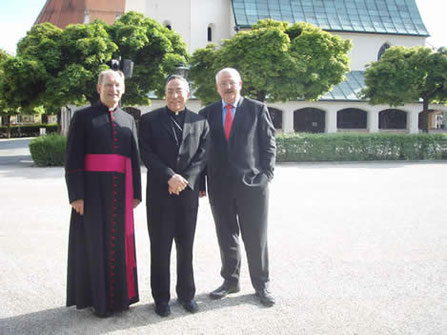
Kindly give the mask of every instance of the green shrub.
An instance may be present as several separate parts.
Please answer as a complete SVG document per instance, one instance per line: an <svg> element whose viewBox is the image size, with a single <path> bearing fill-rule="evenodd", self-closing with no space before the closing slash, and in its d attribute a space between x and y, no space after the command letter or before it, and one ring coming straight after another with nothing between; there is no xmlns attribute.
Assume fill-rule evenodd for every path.
<svg viewBox="0 0 447 335"><path fill-rule="evenodd" d="M335 134L304 134L282 134L277 136L277 161L281 162L302 161L353 161L376 160L424 160L447 159L447 134L355 134L351 133Z"/></svg>
<svg viewBox="0 0 447 335"><path fill-rule="evenodd" d="M29 145L30 150L32 158L37 166L63 166L64 164L66 144L66 138L67 137L55 134L51 134L49 135L41 136L32 140Z"/></svg>
<svg viewBox="0 0 447 335"><path fill-rule="evenodd" d="M32 124L28 125L24 125L16 126L18 125L11 126L11 138L24 137L34 137L40 135L40 128L45 128L47 134L57 133L58 128L58 124ZM7 137L7 126L0 126L0 138L4 138Z"/></svg>

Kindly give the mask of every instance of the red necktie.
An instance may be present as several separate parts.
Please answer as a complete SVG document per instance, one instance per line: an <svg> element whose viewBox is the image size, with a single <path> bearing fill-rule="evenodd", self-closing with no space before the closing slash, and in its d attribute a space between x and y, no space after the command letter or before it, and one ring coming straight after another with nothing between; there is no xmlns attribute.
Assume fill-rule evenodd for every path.
<svg viewBox="0 0 447 335"><path fill-rule="evenodd" d="M227 112L225 118L225 122L224 131L226 139L229 140L230 134L231 129L233 120L232 111L232 105L228 104L227 106L226 104Z"/></svg>

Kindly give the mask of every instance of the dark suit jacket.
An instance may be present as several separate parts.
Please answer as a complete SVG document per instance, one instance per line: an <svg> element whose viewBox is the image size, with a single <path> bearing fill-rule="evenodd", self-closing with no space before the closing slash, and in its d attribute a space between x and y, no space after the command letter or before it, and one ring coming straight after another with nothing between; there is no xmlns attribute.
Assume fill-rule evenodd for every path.
<svg viewBox="0 0 447 335"><path fill-rule="evenodd" d="M228 143L225 138L222 117L222 102L218 101L202 109L199 114L207 118L210 129L209 144L209 151L206 170L208 190L211 202L222 200L217 199L228 189L230 179L249 187L263 187L273 178L273 174L276 154L275 130L266 105L258 101L241 97L238 104ZM205 189L202 181L201 188Z"/></svg>
<svg viewBox="0 0 447 335"><path fill-rule="evenodd" d="M147 204L162 204L171 197L178 197L183 200L185 205L193 207L198 205L199 178L205 164L207 139L209 129L206 120L201 116L187 109L185 111L185 117L183 129L183 136L181 144L178 149L173 129L165 107L144 114L141 120L140 133L140 148L142 159L148 170L147 183ZM179 196L175 195L169 195L168 188L168 180L175 174L179 174L188 180L188 186Z"/></svg>

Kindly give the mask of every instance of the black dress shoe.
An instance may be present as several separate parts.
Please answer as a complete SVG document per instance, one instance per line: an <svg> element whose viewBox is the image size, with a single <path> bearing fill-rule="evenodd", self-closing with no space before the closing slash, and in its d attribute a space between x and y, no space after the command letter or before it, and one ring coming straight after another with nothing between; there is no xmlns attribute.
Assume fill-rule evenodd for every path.
<svg viewBox="0 0 447 335"><path fill-rule="evenodd" d="M195 313L197 312L199 308L195 300L192 299L188 301L183 301L185 300L178 299L178 302L182 305L185 310L191 313Z"/></svg>
<svg viewBox="0 0 447 335"><path fill-rule="evenodd" d="M259 297L261 302L264 306L269 307L273 306L276 302L275 298L272 296L271 292L267 289L256 290L256 296L258 296Z"/></svg>
<svg viewBox="0 0 447 335"><path fill-rule="evenodd" d="M168 303L163 303L165 302L161 303L155 304L155 313L162 317L166 317L170 315L171 313L170 307Z"/></svg>
<svg viewBox="0 0 447 335"><path fill-rule="evenodd" d="M212 299L220 299L231 293L236 293L240 291L240 288L238 284L234 285L229 285L223 284L215 290L211 292L209 294Z"/></svg>

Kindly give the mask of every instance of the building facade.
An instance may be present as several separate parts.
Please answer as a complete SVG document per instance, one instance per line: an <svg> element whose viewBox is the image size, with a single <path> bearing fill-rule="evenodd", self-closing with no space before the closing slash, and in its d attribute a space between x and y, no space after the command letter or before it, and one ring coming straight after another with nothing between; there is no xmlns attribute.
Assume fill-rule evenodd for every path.
<svg viewBox="0 0 447 335"><path fill-rule="evenodd" d="M170 0L159 1L151 0L127 0L125 10L139 11L181 34L191 53L211 42L218 44L222 39L230 38L240 30L248 29L260 19L268 18L291 22L303 21L314 24L342 38L352 40L353 47L349 54L351 61L351 72L347 74L346 81L336 86L316 102L299 101L284 103L267 103L277 127L285 132L303 131L310 132L326 132L330 133L351 131L370 132L392 132L419 133L419 120L422 109L422 103L416 102L395 108L385 105L370 106L366 101L359 98L358 94L364 86L363 73L367 64L378 59L383 52L391 46L403 46L408 47L423 46L429 34L424 25L414 0L212 0L186 0L182 1ZM441 128L443 115L447 124L446 107L442 105L430 105L429 126L433 131ZM200 108L200 104L191 100L194 107ZM153 107L159 105L159 101L153 101ZM143 113L149 109L143 107Z"/></svg>
<svg viewBox="0 0 447 335"><path fill-rule="evenodd" d="M268 18L291 22L303 21L314 24L325 30L342 38L352 40L353 47L349 54L351 61L351 72L346 75L346 80L321 97L317 102L298 101L283 103L271 103L267 102L276 127L283 132L325 132L329 133L354 131L361 132L393 132L416 133L420 131L419 120L422 109L422 102L409 103L394 109L386 105L371 106L357 95L364 86L363 72L368 63L378 60L381 54L390 46L423 46L429 34L424 25L414 0L199 0L48 0L35 23L50 22L63 28L70 23L88 23L99 17L111 24L123 13L131 10L139 12L178 32L187 44L190 53L211 43L219 44L223 39L230 38L240 30L248 29L260 19ZM447 108L443 105L430 105L429 124L430 131L443 131L440 126L447 127ZM144 113L163 105L165 101L153 99L151 106L140 106L139 109ZM199 101L191 99L188 105L194 110L198 110L202 107Z"/></svg>

